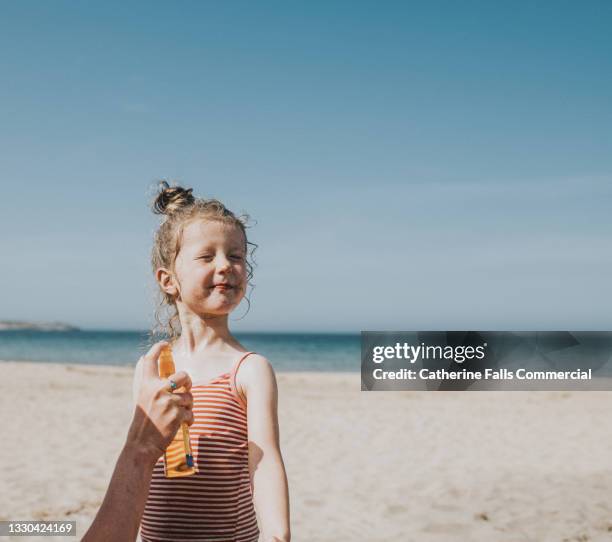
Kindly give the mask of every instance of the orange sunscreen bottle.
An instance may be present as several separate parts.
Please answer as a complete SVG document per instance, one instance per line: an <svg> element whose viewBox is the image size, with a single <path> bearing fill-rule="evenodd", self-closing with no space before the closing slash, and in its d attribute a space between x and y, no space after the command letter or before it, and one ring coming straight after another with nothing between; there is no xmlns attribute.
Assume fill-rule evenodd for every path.
<svg viewBox="0 0 612 542"><path fill-rule="evenodd" d="M188 425L184 421L174 438L164 453L164 457L165 477L170 478L188 476L198 472L195 466L191 448ZM167 378L176 372L171 349L169 346L164 346L160 354L159 361L159 374L161 378ZM177 391L185 391L181 386Z"/></svg>

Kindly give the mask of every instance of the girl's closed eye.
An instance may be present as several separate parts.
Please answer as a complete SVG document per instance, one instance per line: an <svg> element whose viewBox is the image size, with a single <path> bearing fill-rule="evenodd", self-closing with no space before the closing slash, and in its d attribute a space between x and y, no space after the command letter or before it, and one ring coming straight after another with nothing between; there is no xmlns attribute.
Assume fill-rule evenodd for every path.
<svg viewBox="0 0 612 542"><path fill-rule="evenodd" d="M243 261L245 257L242 255L238 254L234 254L229 257L234 261ZM199 257L196 259L201 259L207 261L211 261L215 258L214 257L213 255L204 255Z"/></svg>

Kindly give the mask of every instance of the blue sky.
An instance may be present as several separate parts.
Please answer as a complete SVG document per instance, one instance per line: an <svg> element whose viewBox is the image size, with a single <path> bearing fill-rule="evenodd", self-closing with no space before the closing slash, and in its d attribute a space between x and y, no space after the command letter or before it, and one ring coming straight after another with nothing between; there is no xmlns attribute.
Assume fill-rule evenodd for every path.
<svg viewBox="0 0 612 542"><path fill-rule="evenodd" d="M0 20L0 220L2 253L0 319L61 320L90 328L146 328L151 321L153 286L148 260L155 218L147 208L148 190L155 178L177 178L201 196L219 198L235 211L246 211L257 221L250 238L259 245L251 312L233 325L235 330L357 331L363 329L612 329L612 218L612 38L609 31L612 9L610 2L419 2L229 2L131 3L21 2L3 4Z"/></svg>

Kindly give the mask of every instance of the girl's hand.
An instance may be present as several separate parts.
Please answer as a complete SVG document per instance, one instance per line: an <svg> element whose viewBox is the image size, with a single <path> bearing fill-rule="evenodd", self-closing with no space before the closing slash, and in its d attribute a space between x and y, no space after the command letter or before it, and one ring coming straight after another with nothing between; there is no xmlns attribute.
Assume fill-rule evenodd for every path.
<svg viewBox="0 0 612 542"><path fill-rule="evenodd" d="M169 379L159 379L158 360L160 353L166 342L158 342L139 361L136 368L136 373L141 375L139 386L136 391L136 406L133 420L128 433L128 443L134 446L145 459L155 463L165 450L176 434L182 422L193 424L193 399L190 392L191 386L191 380L188 374L182 371L174 374ZM173 392L170 381L174 382L177 388L181 388L182 393Z"/></svg>

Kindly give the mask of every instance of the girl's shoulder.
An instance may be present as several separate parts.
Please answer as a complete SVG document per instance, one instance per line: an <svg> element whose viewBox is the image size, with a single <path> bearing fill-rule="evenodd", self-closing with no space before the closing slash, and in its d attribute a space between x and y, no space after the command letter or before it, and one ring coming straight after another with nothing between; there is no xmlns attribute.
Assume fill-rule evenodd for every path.
<svg viewBox="0 0 612 542"><path fill-rule="evenodd" d="M241 376L246 379L255 379L264 377L267 375L274 375L274 370L269 360L264 356L255 352L252 352L244 357L237 372L237 377Z"/></svg>
<svg viewBox="0 0 612 542"><path fill-rule="evenodd" d="M248 399L249 394L253 390L258 390L264 393L276 390L276 376L272 365L266 357L257 353L251 353L243 359L235 376L236 387L239 393Z"/></svg>

